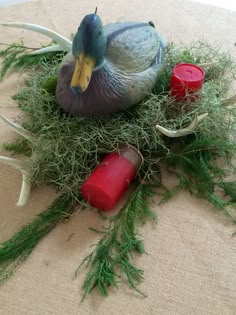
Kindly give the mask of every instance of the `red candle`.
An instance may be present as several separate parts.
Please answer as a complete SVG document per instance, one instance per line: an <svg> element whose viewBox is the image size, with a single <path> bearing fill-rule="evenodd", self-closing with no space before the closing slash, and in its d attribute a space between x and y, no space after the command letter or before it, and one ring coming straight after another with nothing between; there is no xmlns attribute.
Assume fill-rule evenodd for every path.
<svg viewBox="0 0 236 315"><path fill-rule="evenodd" d="M171 80L170 84L171 90L171 95L178 101L184 100L190 93L190 95L195 93L201 89L204 81L204 71L198 66L193 64L183 63L175 66L172 72ZM196 97L196 95L190 97L190 100L194 100Z"/></svg>
<svg viewBox="0 0 236 315"><path fill-rule="evenodd" d="M113 152L107 155L102 161L95 169L82 186L81 191L83 196L93 207L101 209L106 211L111 210L132 181L135 177L138 170L141 164L142 159L141 155L137 149L132 146L124 145L120 145L118 152Z"/></svg>

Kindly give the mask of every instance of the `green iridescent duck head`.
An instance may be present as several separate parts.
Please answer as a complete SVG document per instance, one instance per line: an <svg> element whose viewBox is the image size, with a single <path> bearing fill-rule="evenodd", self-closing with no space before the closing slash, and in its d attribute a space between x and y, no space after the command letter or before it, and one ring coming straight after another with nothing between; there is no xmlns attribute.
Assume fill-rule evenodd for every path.
<svg viewBox="0 0 236 315"><path fill-rule="evenodd" d="M103 66L104 60L104 56L106 51L107 43L107 39L102 22L99 16L96 13L85 16L82 21L74 37L72 45L72 53L75 59L75 67L71 82L71 88L74 94L84 92L87 88L89 84L93 71L97 70Z"/></svg>

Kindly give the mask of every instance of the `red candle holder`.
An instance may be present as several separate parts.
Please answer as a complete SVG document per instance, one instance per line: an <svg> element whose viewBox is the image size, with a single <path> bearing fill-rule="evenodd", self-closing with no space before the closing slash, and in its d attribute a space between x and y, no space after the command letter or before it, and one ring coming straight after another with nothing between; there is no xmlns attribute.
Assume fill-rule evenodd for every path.
<svg viewBox="0 0 236 315"><path fill-rule="evenodd" d="M94 207L103 210L107 211L112 209L123 193L128 187L132 181L135 177L138 170L142 162L142 157L140 153L137 149L132 146L123 144L119 146L118 152L113 152L107 155L87 179L81 187L81 191L84 198Z"/></svg>
<svg viewBox="0 0 236 315"><path fill-rule="evenodd" d="M186 100L195 100L198 95L195 93L201 90L204 81L204 77L205 75L203 69L196 65L192 64L184 63L182 63L175 66L172 72L170 84L170 89L171 87L170 93L177 101Z"/></svg>

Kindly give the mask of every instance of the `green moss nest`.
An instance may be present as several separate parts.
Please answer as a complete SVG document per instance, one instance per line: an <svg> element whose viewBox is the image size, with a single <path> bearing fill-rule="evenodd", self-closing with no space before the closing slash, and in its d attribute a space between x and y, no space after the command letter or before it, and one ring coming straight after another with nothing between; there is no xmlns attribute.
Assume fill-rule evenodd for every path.
<svg viewBox="0 0 236 315"><path fill-rule="evenodd" d="M21 109L28 114L29 119L24 124L25 128L37 136L33 143L28 143L24 140L18 141L16 147L21 146L21 151L28 155L32 152L31 160L34 171L33 180L35 184L52 184L61 191L71 192L78 197L80 186L105 154L117 149L119 143L125 143L133 145L140 150L144 158L144 162L140 173L148 171L152 173L154 168L158 169L158 164L154 161L167 158L175 145L184 141L190 143L194 140L215 138L219 141L230 141L230 135L235 133L235 109L230 109L221 105L222 100L226 98L229 86L233 79L235 67L229 55L222 53L205 43L196 43L189 49L185 47L177 48L172 45L168 47L165 58L165 64L163 70L160 74L155 88L152 94L148 95L141 103L127 111L117 114L100 118L83 118L71 116L65 113L58 107L55 97L55 83L58 66L61 60L60 56L54 59L44 59L27 82L27 86L21 90L15 97ZM206 75L205 83L199 100L192 102L177 103L169 95L169 79L173 66L181 62L189 62L197 64L216 62L211 66L205 69ZM182 128L194 119L196 114L206 113L210 114L198 127L194 136L188 136L183 139L171 140L161 134L156 128L156 124L172 129Z"/></svg>

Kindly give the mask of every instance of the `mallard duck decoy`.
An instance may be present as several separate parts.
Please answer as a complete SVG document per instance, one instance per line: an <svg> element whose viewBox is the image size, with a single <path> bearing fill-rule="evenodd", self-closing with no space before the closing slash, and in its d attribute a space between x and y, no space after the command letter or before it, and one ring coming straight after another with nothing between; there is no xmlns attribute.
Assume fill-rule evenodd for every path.
<svg viewBox="0 0 236 315"><path fill-rule="evenodd" d="M122 22L110 24L103 26L101 19L96 13L85 16L82 21L75 35L72 43L67 39L60 35L50 30L33 24L17 23L8 23L4 25L24 28L39 32L52 38L58 44L51 47L41 49L33 53L42 53L47 51L64 50L69 52L64 59L58 74L58 79L56 91L56 95L58 103L65 111L76 115L85 116L93 116L107 114L117 112L125 109L139 102L153 89L160 69L163 62L163 58L165 46L164 42L158 32L156 31L152 22L147 23L133 22Z"/></svg>
<svg viewBox="0 0 236 315"><path fill-rule="evenodd" d="M109 24L103 27L101 20L97 14L88 14L82 21L74 38L72 46L72 52L73 58L66 59L60 70L56 92L58 102L65 111L75 114L86 116L90 116L99 115L116 112L123 110L141 101L145 96L149 92L153 89L163 60L164 46L164 42L153 26L148 23L128 22Z"/></svg>

